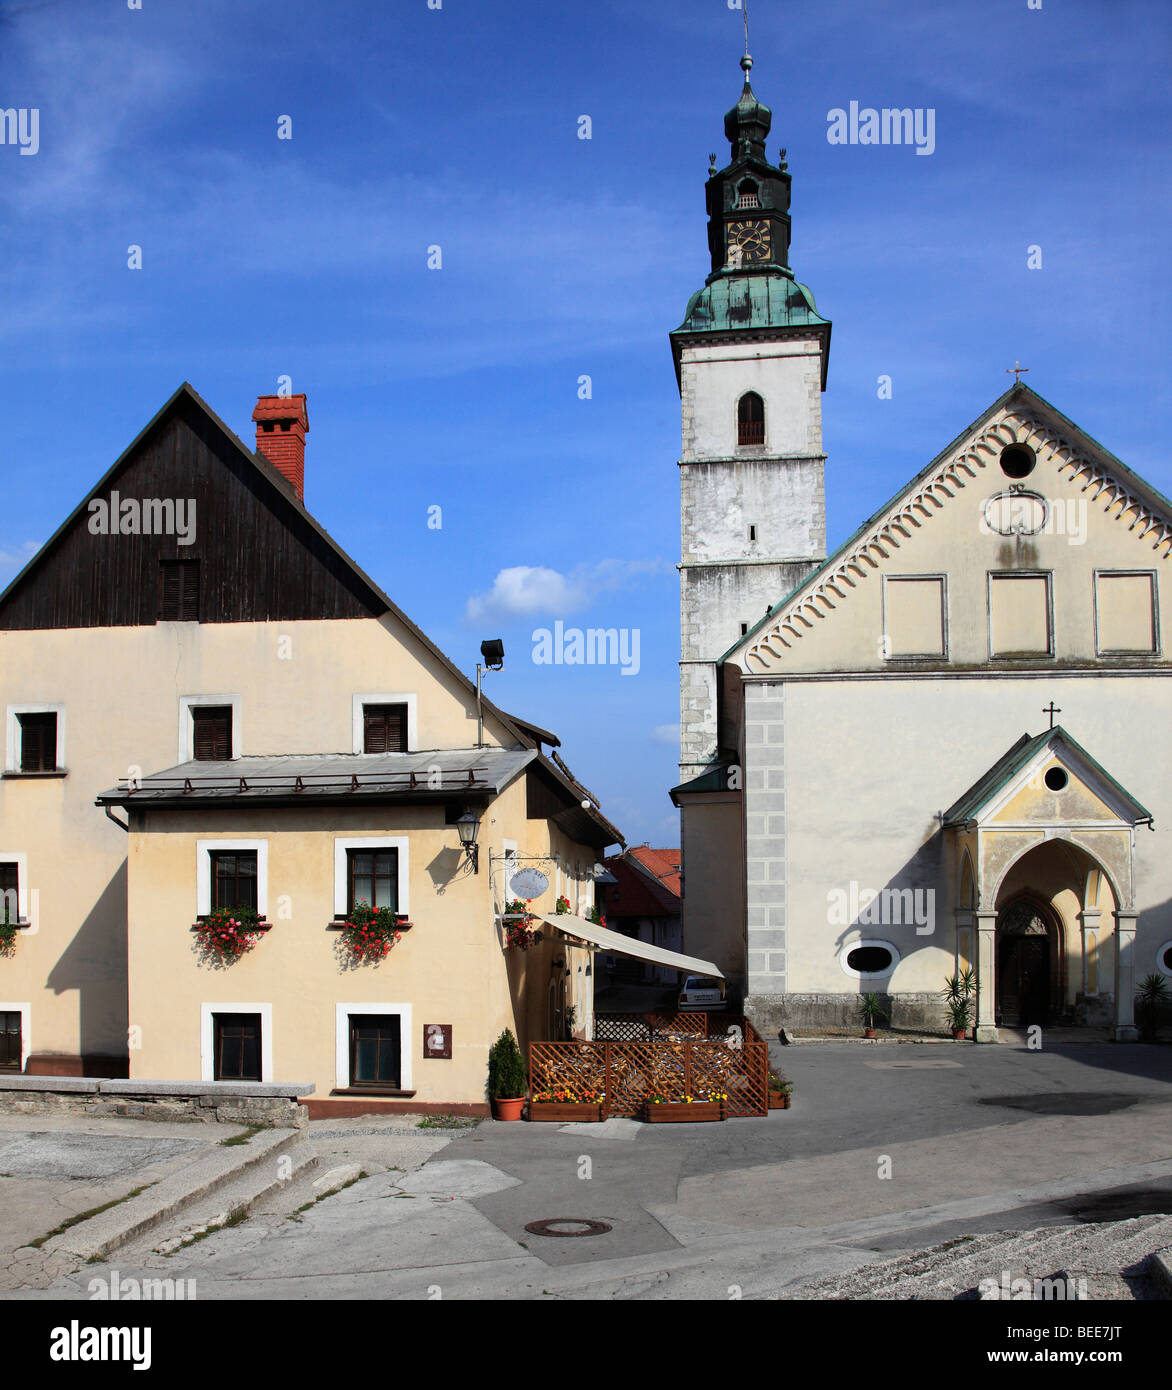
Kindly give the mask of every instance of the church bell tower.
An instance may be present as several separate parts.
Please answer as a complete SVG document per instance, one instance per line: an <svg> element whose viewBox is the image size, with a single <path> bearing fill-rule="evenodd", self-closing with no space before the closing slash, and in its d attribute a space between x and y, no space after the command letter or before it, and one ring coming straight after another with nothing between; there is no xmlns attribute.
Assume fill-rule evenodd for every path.
<svg viewBox="0 0 1172 1390"><path fill-rule="evenodd" d="M818 315L810 289L796 281L789 265L791 179L782 149L775 165L765 151L773 113L755 97L748 77L754 61L747 55L740 61L746 77L739 101L724 117L732 158L722 170L712 155L706 190L711 271L703 288L691 297L682 325L670 335L682 401L681 502L681 782L696 777L721 757L717 716L716 664L722 656L825 558L824 463L820 396L825 387L831 323Z"/></svg>

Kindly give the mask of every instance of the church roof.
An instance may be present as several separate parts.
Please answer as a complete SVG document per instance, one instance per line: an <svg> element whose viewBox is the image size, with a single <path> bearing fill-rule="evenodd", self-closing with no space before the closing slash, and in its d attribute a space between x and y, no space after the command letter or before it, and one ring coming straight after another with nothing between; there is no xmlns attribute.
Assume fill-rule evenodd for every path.
<svg viewBox="0 0 1172 1390"><path fill-rule="evenodd" d="M1058 741L1085 760L1134 812L1136 821L1152 821L1152 815L1076 741L1060 725L1032 737L1025 734L1000 758L943 814L942 823L944 827L960 826L975 820L991 800L1025 768L1040 750Z"/></svg>
<svg viewBox="0 0 1172 1390"><path fill-rule="evenodd" d="M718 764L707 769L696 777L674 787L669 792L674 804L679 807L678 795L681 795L730 791L728 765Z"/></svg>
<svg viewBox="0 0 1172 1390"><path fill-rule="evenodd" d="M808 576L771 606L762 619L726 651L717 661L718 666L731 659L737 652L751 647L756 637L771 624L775 615L804 591L815 589L825 575L837 569L866 536L891 512L930 478L969 437L980 430L1003 409L1011 405L1027 407L1041 414L1061 429L1068 441L1078 449L1102 462L1123 490L1127 492L1151 518L1157 518L1164 533L1157 545L1172 541L1172 502L1023 382L1017 382L988 407L980 416L964 429L922 469L869 517Z"/></svg>
<svg viewBox="0 0 1172 1390"><path fill-rule="evenodd" d="M706 332L739 331L747 329L830 326L817 312L812 291L780 270L768 275L723 276L695 293L689 301L682 324L670 336Z"/></svg>

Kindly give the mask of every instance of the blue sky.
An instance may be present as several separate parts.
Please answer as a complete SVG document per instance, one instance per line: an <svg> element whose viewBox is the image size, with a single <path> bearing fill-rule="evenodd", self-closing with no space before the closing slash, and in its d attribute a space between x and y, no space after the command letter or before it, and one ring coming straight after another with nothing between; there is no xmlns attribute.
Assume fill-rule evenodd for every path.
<svg viewBox="0 0 1172 1390"><path fill-rule="evenodd" d="M252 405L285 374L310 398L305 502L329 530L461 667L472 672L482 637L504 638L507 668L486 686L497 703L562 734L567 760L632 842L677 843L678 826L665 791L676 782L679 402L667 336L708 271L703 191L709 151L727 161L721 118L740 92L741 16L726 0L593 0L588 4L428 0L146 1L134 12L120 0L0 0L0 106L40 110L39 152L0 146L0 475L5 489L0 584L6 584L184 379L247 441ZM1172 488L1168 446L1169 8L1135 0L953 0L948 4L751 0L755 91L775 112L769 155L786 145L793 182L793 267L834 325L825 413L829 545L838 543L1004 390L1015 359L1031 369L1025 381L1167 494ZM850 102L935 109L936 150L828 144L827 112ZM532 632L556 621L639 630L640 668L534 665ZM143 269L127 269L129 245L142 246ZM293 139L276 139L280 116L292 117ZM1028 246L1042 247L1042 269L1027 269ZM892 399L877 398L879 375L892 376ZM442 530L427 527L430 506L442 507Z"/></svg>

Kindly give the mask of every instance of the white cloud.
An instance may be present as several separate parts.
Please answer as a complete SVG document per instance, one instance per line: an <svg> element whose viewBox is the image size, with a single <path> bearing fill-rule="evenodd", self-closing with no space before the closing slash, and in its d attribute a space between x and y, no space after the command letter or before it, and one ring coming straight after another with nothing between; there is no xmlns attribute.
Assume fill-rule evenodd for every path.
<svg viewBox="0 0 1172 1390"><path fill-rule="evenodd" d="M680 739L680 723L658 725L651 732L651 741L655 743L669 746L678 747Z"/></svg>
<svg viewBox="0 0 1172 1390"><path fill-rule="evenodd" d="M40 548L40 543L27 541L15 550L0 549L0 570L22 568Z"/></svg>
<svg viewBox="0 0 1172 1390"><path fill-rule="evenodd" d="M567 574L542 566L512 566L499 571L489 593L471 596L466 606L465 620L471 622L490 617L522 617L545 613L563 616L587 607L598 595L627 587L638 578L668 571L672 568L665 560L629 561L606 559L591 565L578 566Z"/></svg>

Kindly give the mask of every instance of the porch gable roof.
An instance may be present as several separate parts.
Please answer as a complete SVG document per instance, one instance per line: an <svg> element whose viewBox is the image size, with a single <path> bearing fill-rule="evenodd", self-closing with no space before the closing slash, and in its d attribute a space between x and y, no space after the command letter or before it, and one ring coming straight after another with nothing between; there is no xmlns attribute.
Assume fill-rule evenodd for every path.
<svg viewBox="0 0 1172 1390"><path fill-rule="evenodd" d="M1110 789L1128 811L1133 824L1152 821L1151 813L1113 777L1060 725L1032 737L1025 734L1000 758L943 814L942 823L945 828L964 826L978 820L994 800L1034 759L1043 750L1057 744L1063 745Z"/></svg>

